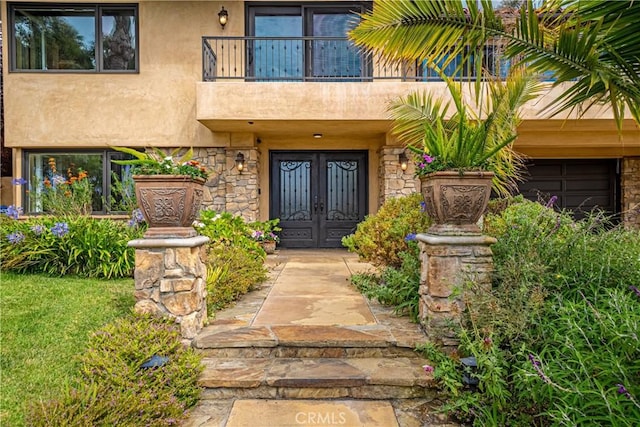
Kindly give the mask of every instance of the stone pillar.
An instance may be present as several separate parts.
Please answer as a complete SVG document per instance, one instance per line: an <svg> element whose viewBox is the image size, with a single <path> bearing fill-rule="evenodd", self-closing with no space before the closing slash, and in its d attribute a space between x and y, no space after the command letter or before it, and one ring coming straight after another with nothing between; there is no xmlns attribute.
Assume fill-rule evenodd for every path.
<svg viewBox="0 0 640 427"><path fill-rule="evenodd" d="M428 335L432 340L450 348L458 345L455 333L456 326L460 324L462 312L465 308L463 294L467 283L471 282L476 286L490 288L493 269L493 260L490 246L496 242L495 238L482 235L451 236L428 234L417 234L421 252L421 274L419 291L420 297L419 309L420 321Z"/></svg>
<svg viewBox="0 0 640 427"><path fill-rule="evenodd" d="M640 157L624 157L622 161L621 186L622 198L622 220L625 227L632 229L640 229Z"/></svg>
<svg viewBox="0 0 640 427"><path fill-rule="evenodd" d="M206 244L210 239L203 235L189 238L141 239L129 241L128 245L135 248L135 269L134 274L135 286L135 312L166 316L175 320L180 326L182 337L191 340L201 330L207 319L206 294Z"/></svg>

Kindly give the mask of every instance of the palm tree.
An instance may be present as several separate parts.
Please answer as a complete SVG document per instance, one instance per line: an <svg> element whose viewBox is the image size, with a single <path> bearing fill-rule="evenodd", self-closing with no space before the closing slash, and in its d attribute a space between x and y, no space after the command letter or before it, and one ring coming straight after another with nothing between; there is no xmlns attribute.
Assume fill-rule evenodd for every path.
<svg viewBox="0 0 640 427"><path fill-rule="evenodd" d="M551 114L573 109L582 114L597 103L611 106L619 130L628 110L635 122L640 123L640 33L637 26L640 21L640 2L636 0L620 1L598 0L546 0L540 8L535 9L531 0L522 5L514 31L507 30L493 9L491 0L470 1L456 0L376 0L372 11L363 14L359 25L350 32L349 37L358 45L389 61L416 60L435 68L447 66L456 56L463 57L462 63L472 63L477 75L481 75L484 52L483 47L489 40L500 39L505 45L505 56L535 72L552 74L555 86L562 86L562 93L550 104Z"/></svg>

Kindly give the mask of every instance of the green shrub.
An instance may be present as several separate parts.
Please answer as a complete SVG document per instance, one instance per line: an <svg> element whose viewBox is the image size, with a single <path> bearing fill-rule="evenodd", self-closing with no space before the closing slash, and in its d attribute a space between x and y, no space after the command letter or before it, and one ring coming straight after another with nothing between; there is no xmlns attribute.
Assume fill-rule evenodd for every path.
<svg viewBox="0 0 640 427"><path fill-rule="evenodd" d="M266 270L264 266L264 258L257 254L235 246L217 245L210 248L207 264L208 271L207 288L207 298L208 310L212 312L224 307L242 295L250 291L258 284L266 280Z"/></svg>
<svg viewBox="0 0 640 427"><path fill-rule="evenodd" d="M432 347L426 350L436 365L436 377L451 397L444 409L475 425L545 426L550 425L610 425L631 426L640 424L640 344L637 332L640 327L640 232L613 226L599 213L577 222L567 213L554 210L551 202L546 205L527 201L519 197L506 202L485 219L485 232L497 236L498 242L493 246L495 269L492 289L486 290L471 285L465 294L466 307L465 320L459 334L461 344L457 354L452 358ZM480 393L473 393L459 382L461 366L456 359L463 356L476 356Z"/></svg>
<svg viewBox="0 0 640 427"><path fill-rule="evenodd" d="M40 191L42 207L42 211L55 216L80 215L90 215L93 209L95 191L91 180L96 178L90 178L85 171L80 168L76 171L69 168L64 175L57 172L55 158L49 158L49 167L52 174L51 179L45 177L44 182L36 184Z"/></svg>
<svg viewBox="0 0 640 427"><path fill-rule="evenodd" d="M351 277L352 282L360 292L369 298L377 299L382 304L394 307L394 313L401 315L409 315L413 322L417 322L419 313L419 295L418 290L420 283L420 270L419 249L415 242L409 244L409 250L398 255L402 261L401 267L386 267L380 275L369 273L358 274Z"/></svg>
<svg viewBox="0 0 640 427"><path fill-rule="evenodd" d="M203 210L196 227L200 233L210 238L207 265L208 274L207 281L207 304L210 313L225 306L250 290L256 285L266 280L266 270L264 266L266 255L259 242L251 237L252 229L240 216L235 216L227 212L218 213L211 210Z"/></svg>
<svg viewBox="0 0 640 427"><path fill-rule="evenodd" d="M407 235L424 232L430 227L430 220L422 210L421 205L423 198L421 194L416 193L409 196L394 198L386 200L377 213L366 217L363 222L359 223L354 234L344 237L342 241L343 245L351 251L356 253L364 260L378 266L392 266L398 268L403 264L399 254L408 250L408 244L405 240Z"/></svg>
<svg viewBox="0 0 640 427"><path fill-rule="evenodd" d="M543 414L555 425L592 425L635 426L640 425L640 316L640 292L636 293L634 289L603 289L596 291L586 291L583 298L574 301L560 296L551 300L545 323L534 326L542 340L529 346L530 353L521 357L520 369L514 381L521 396L526 395L543 409Z"/></svg>
<svg viewBox="0 0 640 427"><path fill-rule="evenodd" d="M76 425L81 426L98 426L131 425L160 426L177 425L184 416L185 410L197 403L200 392L196 379L202 370L199 357L193 350L182 346L178 327L172 320L143 316L132 316L117 320L93 334L86 352L81 358L81 379L75 387L68 387L60 398L33 405L28 420L30 426ZM147 368L141 366L153 356L168 358L163 366Z"/></svg>
<svg viewBox="0 0 640 427"><path fill-rule="evenodd" d="M106 219L98 219L84 216L36 217L21 221L2 216L0 220L2 231L0 238L0 265L3 271L14 271L22 273L42 273L55 276L73 274L86 277L113 278L131 276L135 265L135 250L127 246L127 242L142 236L142 229L128 226L125 222Z"/></svg>

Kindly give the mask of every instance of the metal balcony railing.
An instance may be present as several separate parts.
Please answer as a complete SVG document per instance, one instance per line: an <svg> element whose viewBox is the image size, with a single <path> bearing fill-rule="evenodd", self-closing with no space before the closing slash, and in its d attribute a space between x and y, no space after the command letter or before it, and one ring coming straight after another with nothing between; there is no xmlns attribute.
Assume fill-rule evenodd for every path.
<svg viewBox="0 0 640 427"><path fill-rule="evenodd" d="M382 61L356 47L347 38L331 37L203 37L203 81L227 80L262 81L304 81L353 82L379 80L426 81L440 81L438 74L432 69L416 63L389 63ZM505 77L510 64L502 58L500 42L484 46L484 69L495 76ZM461 58L454 58L444 69L446 74L454 78L475 79L475 70L470 67L457 68Z"/></svg>

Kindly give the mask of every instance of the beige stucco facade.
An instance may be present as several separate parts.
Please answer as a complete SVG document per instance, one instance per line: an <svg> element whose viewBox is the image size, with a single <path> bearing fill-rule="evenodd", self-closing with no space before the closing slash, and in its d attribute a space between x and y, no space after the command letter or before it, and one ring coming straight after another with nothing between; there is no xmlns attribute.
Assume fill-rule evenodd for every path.
<svg viewBox="0 0 640 427"><path fill-rule="evenodd" d="M269 215L269 152L276 150L363 150L368 152L368 210L374 212L384 198L414 190L415 186L412 174L393 169L393 159L398 153L398 146L389 135L386 105L394 97L404 95L414 89L426 89L446 96L445 84L387 81L325 83L311 82L288 82L202 81L202 36L245 36L245 1L143 1L137 2L139 10L139 72L130 74L98 73L10 72L10 37L4 37L5 145L13 148L14 170L17 177L22 173L22 149L62 149L105 148L110 146L167 147L189 146L200 149L201 156L219 175L210 184L209 204L217 208L230 208L246 216L267 219ZM527 106L515 148L528 155L539 158L628 158L640 156L640 128L630 120L625 121L621 135L617 131L610 111L592 109L580 121L573 116L547 117L545 107L560 89L555 88ZM235 172L233 159L240 150L248 156L250 168L242 174ZM229 12L229 22L223 30L217 22L217 13L223 5ZM252 186L248 195L240 196L235 184ZM21 193L14 188L13 201L20 205ZM0 14L7 17L7 4L2 0ZM9 34L6 18L2 20L2 34ZM250 209L238 208L244 201L251 201ZM321 139L313 138L316 133L324 135ZM638 196L636 191L625 194Z"/></svg>

